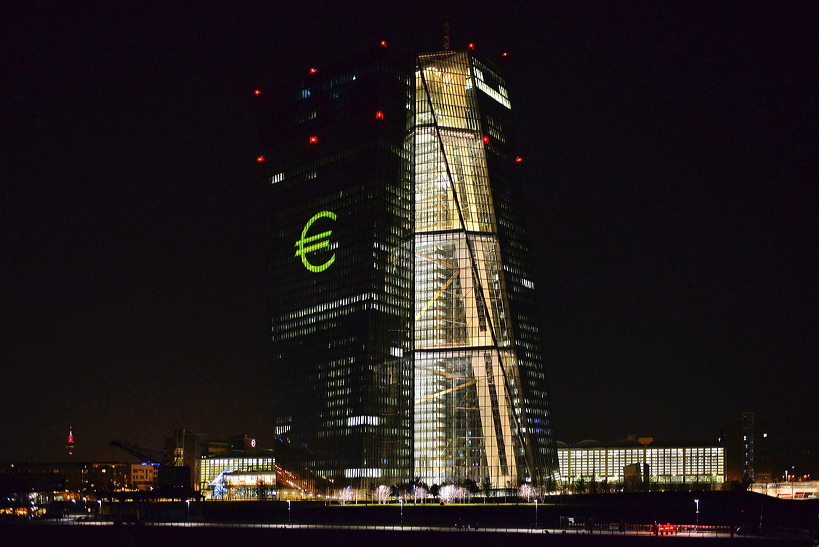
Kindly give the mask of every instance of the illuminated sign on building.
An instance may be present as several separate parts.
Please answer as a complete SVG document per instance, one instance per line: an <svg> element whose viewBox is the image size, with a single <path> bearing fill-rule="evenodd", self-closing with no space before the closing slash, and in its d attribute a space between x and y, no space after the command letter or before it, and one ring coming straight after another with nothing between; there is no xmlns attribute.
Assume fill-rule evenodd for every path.
<svg viewBox="0 0 819 547"><path fill-rule="evenodd" d="M295 243L296 249L295 257L301 257L302 262L307 269L312 272L317 273L324 271L332 265L335 259L335 253L323 264L319 265L315 265L309 262L307 254L330 246L329 238L333 230L328 230L308 237L307 232L315 221L321 218L328 218L334 221L338 218L336 214L330 211L323 211L314 215L307 223L302 231L300 240Z"/></svg>

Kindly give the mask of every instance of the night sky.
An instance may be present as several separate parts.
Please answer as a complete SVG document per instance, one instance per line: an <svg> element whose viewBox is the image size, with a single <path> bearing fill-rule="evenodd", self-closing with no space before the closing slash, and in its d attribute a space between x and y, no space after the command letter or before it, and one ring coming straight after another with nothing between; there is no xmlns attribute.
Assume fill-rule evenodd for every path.
<svg viewBox="0 0 819 547"><path fill-rule="evenodd" d="M630 434L677 441L716 440L722 422L748 409L772 421L775 439L791 445L818 435L819 223L817 8L813 2L455 2L451 12L452 46L458 49L473 41L479 53L504 58L524 169L532 252L557 438L570 443L592 438L611 443ZM74 425L77 459L127 459L107 445L114 438L158 449L177 426L219 437L247 432L268 447L272 441L264 221L256 159L261 142L253 93L376 46L381 40L414 51L441 49L444 2L26 2L5 10L0 35L0 461L63 461L67 427Z"/></svg>

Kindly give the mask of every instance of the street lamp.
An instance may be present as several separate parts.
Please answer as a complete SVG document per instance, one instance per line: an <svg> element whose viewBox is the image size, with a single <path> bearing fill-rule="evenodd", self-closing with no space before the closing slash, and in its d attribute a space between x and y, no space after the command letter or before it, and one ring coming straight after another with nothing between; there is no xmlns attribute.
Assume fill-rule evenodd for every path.
<svg viewBox="0 0 819 547"><path fill-rule="evenodd" d="M538 528L538 500L536 499L534 500L535 508L535 514L536 518L535 523L535 528Z"/></svg>
<svg viewBox="0 0 819 547"><path fill-rule="evenodd" d="M695 530L697 534L698 532L699 512L699 499L695 499L696 509L696 528Z"/></svg>

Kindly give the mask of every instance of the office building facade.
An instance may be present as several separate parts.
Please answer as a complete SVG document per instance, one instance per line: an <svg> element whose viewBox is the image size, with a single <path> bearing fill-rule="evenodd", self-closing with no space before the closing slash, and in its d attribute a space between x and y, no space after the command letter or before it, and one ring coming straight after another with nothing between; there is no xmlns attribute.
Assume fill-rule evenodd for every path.
<svg viewBox="0 0 819 547"><path fill-rule="evenodd" d="M668 446L625 444L607 446L595 441L583 441L574 446L558 443L558 454L561 477L566 488L576 487L581 481L585 485L604 482L616 490L628 485L628 467L636 465L644 475L645 488L659 490L687 485L692 488L711 489L720 488L725 481L726 468L725 449L718 445L684 445L680 444Z"/></svg>
<svg viewBox="0 0 819 547"><path fill-rule="evenodd" d="M265 124L261 162L265 172L269 201L271 321L275 382L276 432L295 450L313 481L325 480L337 487L403 483L417 478L430 485L469 480L505 489L526 481L541 482L557 470L531 277L527 269L527 246L518 205L517 158L511 145L510 101L498 68L468 52L448 51L418 56L400 55L381 48L376 58L335 70L310 69L303 80L262 100Z"/></svg>
<svg viewBox="0 0 819 547"><path fill-rule="evenodd" d="M525 236L520 221L523 215L515 202L517 158L511 145L511 105L498 69L467 51L419 55L415 81L414 172L415 221L414 420L415 474L431 484L455 480L490 481L495 488L515 486L522 481L540 482L554 470L551 426L535 310L534 286L527 270Z"/></svg>
<svg viewBox="0 0 819 547"><path fill-rule="evenodd" d="M264 108L263 155L268 193L271 292L270 309L275 388L274 405L276 434L291 446L285 458L276 455L284 467L310 474L306 479L318 485L324 480L335 486L403 483L412 479L412 336L412 156L407 105L411 107L412 91L408 77L412 69L412 59L383 50L373 58L332 70L324 68L305 70L305 78L292 86L259 96Z"/></svg>

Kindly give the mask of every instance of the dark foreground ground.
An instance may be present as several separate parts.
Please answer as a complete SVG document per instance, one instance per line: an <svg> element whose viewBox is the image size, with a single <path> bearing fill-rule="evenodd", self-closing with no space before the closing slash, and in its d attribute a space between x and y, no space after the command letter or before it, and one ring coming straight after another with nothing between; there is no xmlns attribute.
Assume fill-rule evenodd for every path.
<svg viewBox="0 0 819 547"><path fill-rule="evenodd" d="M819 545L819 500L796 501L776 499L748 492L705 492L697 493L653 493L550 497L537 504L516 503L428 504L339 505L305 501L225 502L166 502L142 500L138 503L95 502L78 513L64 515L66 508L50 507L51 518L0 523L0 547L53 545L64 547L102 545L152 547L195 545L199 547L255 545L310 546L378 545L388 547L511 545L522 547L530 545L630 545L751 545ZM673 527L677 533L655 536L651 529L655 523Z"/></svg>
<svg viewBox="0 0 819 547"><path fill-rule="evenodd" d="M420 547L444 545L448 547L469 546L622 546L650 547L659 545L688 547L713 546L810 546L815 544L810 539L800 539L741 537L656 537L648 535L615 535L559 533L524 533L477 531L414 531L314 529L231 527L189 527L90 525L9 524L0 526L0 545L16 545L78 547L101 546L178 547L192 545L199 547L228 547L245 545L262 546L343 546Z"/></svg>

